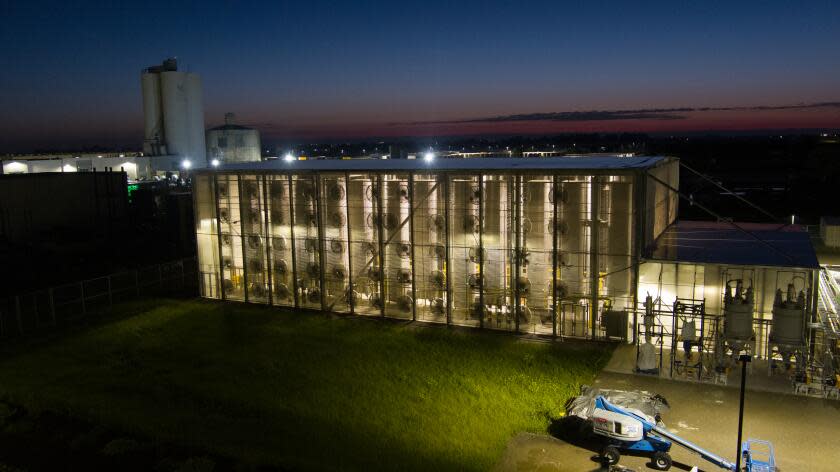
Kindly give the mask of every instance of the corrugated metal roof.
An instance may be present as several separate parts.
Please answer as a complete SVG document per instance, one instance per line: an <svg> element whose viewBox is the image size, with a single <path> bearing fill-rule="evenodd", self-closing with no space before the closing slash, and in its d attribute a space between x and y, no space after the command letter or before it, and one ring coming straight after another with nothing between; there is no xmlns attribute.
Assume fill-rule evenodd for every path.
<svg viewBox="0 0 840 472"><path fill-rule="evenodd" d="M585 156L563 156L561 157L491 158L437 158L431 161L420 159L375 159L367 158L300 160L288 161L277 159L257 162L224 164L216 169L220 171L277 171L281 172L296 171L304 172L309 171L323 172L334 171L473 171L530 170L613 170L651 168L670 158L657 156L651 157Z"/></svg>
<svg viewBox="0 0 840 472"><path fill-rule="evenodd" d="M731 223L719 222L679 221L667 228L657 240L650 258L656 260L696 263L708 263L755 266L808 268L817 269L819 265L809 233L802 226L794 225L738 223L740 227L748 231L753 237L736 228Z"/></svg>

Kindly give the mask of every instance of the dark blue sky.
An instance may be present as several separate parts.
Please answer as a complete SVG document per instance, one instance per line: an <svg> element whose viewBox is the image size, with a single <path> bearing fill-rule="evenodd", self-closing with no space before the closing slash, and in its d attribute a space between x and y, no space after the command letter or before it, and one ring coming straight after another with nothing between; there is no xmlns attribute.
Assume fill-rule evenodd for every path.
<svg viewBox="0 0 840 472"><path fill-rule="evenodd" d="M269 139L293 136L303 138L480 132L532 132L603 130L672 130L839 127L840 106L763 111L693 112L674 120L638 119L461 124L439 122L529 113L688 107L768 106L840 101L840 1L715 2L711 1L581 2L550 1L269 2L204 1L200 2L49 2L0 0L0 107L0 151L102 143L140 146L142 138L142 111L139 81L140 69L176 55L182 68L202 74L207 126L220 122L224 111L235 111L240 121L257 125Z"/></svg>

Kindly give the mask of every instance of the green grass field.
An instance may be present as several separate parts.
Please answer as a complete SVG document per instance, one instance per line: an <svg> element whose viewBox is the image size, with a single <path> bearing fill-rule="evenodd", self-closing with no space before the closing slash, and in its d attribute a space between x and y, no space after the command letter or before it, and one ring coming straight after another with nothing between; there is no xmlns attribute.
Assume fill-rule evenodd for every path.
<svg viewBox="0 0 840 472"><path fill-rule="evenodd" d="M336 469L487 470L499 459L508 440L519 431L545 432L550 419L562 415L563 404L582 384L590 381L609 356L609 349L601 345L526 342L513 337L484 332L411 327L401 324L279 312L265 307L197 301L161 300L142 313L29 346L0 360L0 394L34 411L62 412L130 433L231 457L248 464L273 464L296 469Z"/></svg>

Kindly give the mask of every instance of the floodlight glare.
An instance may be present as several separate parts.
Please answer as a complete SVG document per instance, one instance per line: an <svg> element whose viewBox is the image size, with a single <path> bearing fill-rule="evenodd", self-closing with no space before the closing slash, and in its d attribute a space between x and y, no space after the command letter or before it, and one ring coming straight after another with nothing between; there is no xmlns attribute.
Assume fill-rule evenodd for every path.
<svg viewBox="0 0 840 472"><path fill-rule="evenodd" d="M191 168L191 161L187 159L186 159L182 161L182 166L184 169L188 169Z"/></svg>
<svg viewBox="0 0 840 472"><path fill-rule="evenodd" d="M424 160L428 162L429 162L435 159L435 155L434 152L430 151L429 151L424 154Z"/></svg>
<svg viewBox="0 0 840 472"><path fill-rule="evenodd" d="M220 163L218 159L214 159L211 161L211 165L214 167L218 167Z"/></svg>
<svg viewBox="0 0 840 472"><path fill-rule="evenodd" d="M290 153L288 153L284 156L284 160L288 162L295 160L294 156Z"/></svg>

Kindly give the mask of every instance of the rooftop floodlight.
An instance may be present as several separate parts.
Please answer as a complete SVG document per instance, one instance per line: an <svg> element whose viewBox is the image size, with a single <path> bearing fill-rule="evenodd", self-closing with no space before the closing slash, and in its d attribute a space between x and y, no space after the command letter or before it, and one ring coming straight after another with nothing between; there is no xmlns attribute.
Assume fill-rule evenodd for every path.
<svg viewBox="0 0 840 472"><path fill-rule="evenodd" d="M424 159L426 162L430 162L434 160L435 158L435 153L431 151L427 151L424 155Z"/></svg>
<svg viewBox="0 0 840 472"><path fill-rule="evenodd" d="M218 167L220 165L220 161L217 159L212 159L211 164L214 167Z"/></svg>
<svg viewBox="0 0 840 472"><path fill-rule="evenodd" d="M188 169L191 168L191 161L187 159L184 159L181 164L184 169Z"/></svg>
<svg viewBox="0 0 840 472"><path fill-rule="evenodd" d="M295 159L295 157L290 153L288 153L284 156L284 160L288 162L294 161Z"/></svg>

